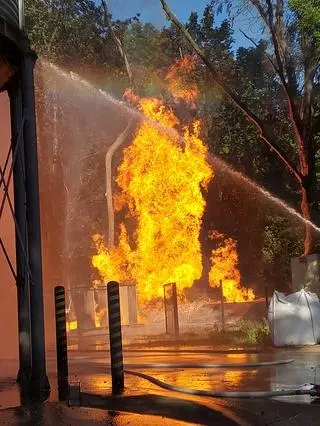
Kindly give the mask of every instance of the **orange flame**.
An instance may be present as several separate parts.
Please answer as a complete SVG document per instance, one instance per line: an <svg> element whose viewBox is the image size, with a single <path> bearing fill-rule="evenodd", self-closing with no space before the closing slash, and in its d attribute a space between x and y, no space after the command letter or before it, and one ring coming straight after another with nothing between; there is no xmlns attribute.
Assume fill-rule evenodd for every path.
<svg viewBox="0 0 320 426"><path fill-rule="evenodd" d="M222 234L221 234L216 231L212 231L209 236L212 240L216 240L218 244L218 247L212 251L211 260L211 269L209 273L209 282L212 287L219 287L221 281L223 284L223 292L225 299L229 302L238 302L253 301L255 298L254 290L242 288L240 284L240 272L238 268L238 256L236 248L236 241L231 238L227 238Z"/></svg>
<svg viewBox="0 0 320 426"><path fill-rule="evenodd" d="M196 84L190 80L190 76L194 75L194 72L198 62L196 58L192 56L185 56L178 60L171 66L167 75L166 80L168 83L168 88L169 92L173 95L174 99L178 102L182 99L190 105L190 106L195 107L195 102L199 95L199 90Z"/></svg>
<svg viewBox="0 0 320 426"><path fill-rule="evenodd" d="M140 126L131 145L124 150L124 158L118 169L116 180L121 192L115 197L115 205L118 210L127 205L129 211L128 218L135 219L136 225L133 241L129 240L125 225L121 223L119 246L106 248L100 236L93 237L98 254L92 258L92 263L99 271L104 280L134 280L137 284L137 290L140 301L149 301L154 298L163 296L163 285L169 282L176 282L179 291L192 286L193 282L202 276L202 259L199 238L202 216L206 205L201 190L206 188L213 175L212 170L206 159L207 149L200 138L201 125L197 120L189 127L184 129L184 147L166 133L145 121ZM159 99L143 99L139 100L139 107L147 117L169 128L173 128L180 124L178 119L170 108L166 107ZM127 91L126 96L137 103L137 98Z"/></svg>
<svg viewBox="0 0 320 426"><path fill-rule="evenodd" d="M199 236L205 204L202 192L213 177L213 171L206 158L207 149L200 137L201 127L200 121L196 120L189 126L182 127L184 141L183 146L176 138L161 130L162 126L171 129L181 128L181 123L171 108L167 107L162 100L151 98L140 98L128 89L124 96L127 101L136 105L148 119L160 124L159 128L147 120L141 123L130 146L124 150L123 160L118 169L116 179L120 191L114 197L114 206L117 211L128 209L127 219L135 221L135 230L129 237L125 223L120 224L119 244L113 247L105 247L102 236L93 236L97 251L91 262L97 268L103 280L132 281L136 282L140 302L147 302L163 296L163 285L170 282L176 282L179 295L202 275L202 260ZM235 241L220 234L212 233L211 237L219 242L219 247L212 251L212 266L209 277L210 285L216 287L223 281L225 298L229 301L239 302L256 298L252 289L247 290L240 287L240 273L237 266L238 260ZM174 63L167 74L168 88L177 102L182 99L193 106L198 96L198 89L194 83L186 81L186 76L191 75L197 64L196 60L189 56Z"/></svg>

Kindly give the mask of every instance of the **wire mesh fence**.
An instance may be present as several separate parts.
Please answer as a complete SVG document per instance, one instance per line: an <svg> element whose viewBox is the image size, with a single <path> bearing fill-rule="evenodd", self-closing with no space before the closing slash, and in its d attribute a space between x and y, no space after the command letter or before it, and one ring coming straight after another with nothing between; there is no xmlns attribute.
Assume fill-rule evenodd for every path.
<svg viewBox="0 0 320 426"><path fill-rule="evenodd" d="M96 287L91 287L79 286L69 290L67 293L67 314L68 330L90 330L100 328L108 328L107 292L107 285L103 285ZM124 283L120 285L120 295L121 321L123 325L132 325L137 324L138 318L138 309L136 287L135 283Z"/></svg>

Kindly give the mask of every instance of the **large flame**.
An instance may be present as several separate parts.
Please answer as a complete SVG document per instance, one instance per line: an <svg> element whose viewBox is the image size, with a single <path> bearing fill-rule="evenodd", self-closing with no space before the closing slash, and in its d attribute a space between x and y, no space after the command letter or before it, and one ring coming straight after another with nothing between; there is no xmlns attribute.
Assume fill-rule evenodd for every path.
<svg viewBox="0 0 320 426"><path fill-rule="evenodd" d="M94 236L98 254L91 260L104 280L136 281L140 301L149 301L154 298L163 296L163 285L170 282L175 282L180 293L202 275L202 259L199 237L205 202L201 191L206 188L214 173L206 159L207 149L200 137L201 124L197 120L189 127L183 128L183 144L146 119L140 126L131 145L124 150L124 156L115 179L121 191L115 198L116 209L128 208L128 219L135 219L136 227L133 238L129 239L125 224L121 224L119 244L115 247L106 248L100 236ZM168 128L175 129L180 123L174 112L158 99L145 99L139 99L139 107L146 117ZM134 101L138 100L135 96Z"/></svg>
<svg viewBox="0 0 320 426"><path fill-rule="evenodd" d="M165 105L163 101L153 98L139 98L129 90L124 94L127 101L135 104L148 119L141 123L130 146L124 150L122 162L117 171L116 180L119 190L114 199L114 207L118 211L125 209L127 222L120 225L119 243L112 247L106 247L102 237L98 235L93 237L98 252L92 259L93 266L97 268L104 282L114 280L121 282L135 281L140 302L148 302L163 295L163 285L175 281L180 294L202 276L202 258L199 238L205 202L202 192L213 177L213 171L206 158L207 149L200 136L201 122L195 119L189 126L184 126L172 109ZM215 233L212 238L219 241L219 245L212 253L212 266L209 277L210 285L216 287L223 281L224 293L227 301L238 302L255 299L252 289L247 290L240 287L240 273L237 266L238 260L235 240L222 238L221 234ZM181 98L193 108L198 95L198 87L187 78L198 64L193 57L185 57L173 64L167 75L168 88L177 103ZM170 129L182 132L183 142L171 133ZM129 222L131 233L127 231Z"/></svg>
<svg viewBox="0 0 320 426"><path fill-rule="evenodd" d="M210 238L216 241L218 247L212 251L211 260L211 269L209 273L209 282L212 287L220 287L221 282L223 286L223 292L225 299L229 302L240 302L251 301L255 299L254 291L251 289L242 288L240 284L241 279L240 272L238 268L238 256L236 246L236 241L231 238L227 238L223 235L215 231L210 234Z"/></svg>

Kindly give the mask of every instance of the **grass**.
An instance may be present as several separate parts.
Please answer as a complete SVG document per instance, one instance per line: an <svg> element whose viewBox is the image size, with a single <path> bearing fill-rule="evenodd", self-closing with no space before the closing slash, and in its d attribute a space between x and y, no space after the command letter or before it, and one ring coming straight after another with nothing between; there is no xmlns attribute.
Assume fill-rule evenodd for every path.
<svg viewBox="0 0 320 426"><path fill-rule="evenodd" d="M270 328L268 321L264 319L260 321L240 320L238 324L239 338L239 343L246 345L265 345L271 343Z"/></svg>
<svg viewBox="0 0 320 426"><path fill-rule="evenodd" d="M263 346L271 344L270 328L267 319L263 319L258 321L246 320L241 320L231 329L227 329L223 332L220 328L216 327L209 332L209 340L214 344L230 345L253 346Z"/></svg>

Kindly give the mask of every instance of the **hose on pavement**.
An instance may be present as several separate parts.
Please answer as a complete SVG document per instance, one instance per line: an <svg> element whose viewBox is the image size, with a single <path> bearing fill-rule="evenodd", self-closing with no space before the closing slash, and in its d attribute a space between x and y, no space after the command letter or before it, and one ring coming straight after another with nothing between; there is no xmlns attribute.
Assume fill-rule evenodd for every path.
<svg viewBox="0 0 320 426"><path fill-rule="evenodd" d="M294 359L286 359L282 360L266 362L232 364L208 364L204 363L168 364L135 364L127 365L124 370L126 374L138 377L148 381L163 389L180 393L210 397L221 398L261 398L283 396L305 395L309 395L313 397L320 396L320 386L312 384L308 384L294 389L267 391L210 391L185 388L169 384L147 374L131 370L132 369L157 369L202 368L206 369L215 368L223 369L228 368L252 368L274 366L288 364L294 362ZM112 369L109 365L108 369Z"/></svg>
<svg viewBox="0 0 320 426"><path fill-rule="evenodd" d="M294 359L284 359L275 361L233 364L229 363L220 364L200 363L174 363L140 364L129 364L125 365L124 372L126 374L138 377L148 381L159 387L170 391L187 394L218 398L260 398L286 396L307 395L314 397L320 397L320 385L312 384L308 384L292 389L268 391L210 391L185 388L169 384L149 375L138 371L133 371L136 369L217 369L245 369L284 365L294 362ZM111 371L111 365L99 364L98 367L95 363L95 367L103 371L107 370ZM91 363L93 359L87 361Z"/></svg>
<svg viewBox="0 0 320 426"><path fill-rule="evenodd" d="M139 377L148 381L164 389L180 393L196 395L209 397L222 398L257 398L283 396L303 395L318 396L318 392L314 385L310 388L309 386L304 388L290 390L268 391L210 391L194 389L184 388L169 384L164 382L157 379L152 376L139 372L125 369L124 372L127 374Z"/></svg>

